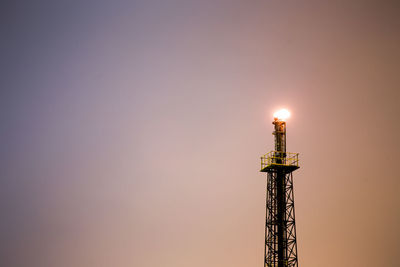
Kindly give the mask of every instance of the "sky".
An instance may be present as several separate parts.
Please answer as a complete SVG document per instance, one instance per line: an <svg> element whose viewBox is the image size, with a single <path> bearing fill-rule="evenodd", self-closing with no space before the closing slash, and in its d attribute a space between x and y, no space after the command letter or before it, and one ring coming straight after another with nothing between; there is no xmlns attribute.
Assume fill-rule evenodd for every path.
<svg viewBox="0 0 400 267"><path fill-rule="evenodd" d="M220 267L263 266L266 175L259 172L261 155L273 150L272 115L277 108L286 107L293 113L287 124L287 151L300 153L300 169L294 173L294 186L299 266L316 267L350 266L354 267L397 266L400 249L400 176L397 170L400 154L400 89L400 4L396 1L306 1L232 0L62 1L2 1L0 11L0 71L0 146L0 265L30 267L155 267Z"/></svg>

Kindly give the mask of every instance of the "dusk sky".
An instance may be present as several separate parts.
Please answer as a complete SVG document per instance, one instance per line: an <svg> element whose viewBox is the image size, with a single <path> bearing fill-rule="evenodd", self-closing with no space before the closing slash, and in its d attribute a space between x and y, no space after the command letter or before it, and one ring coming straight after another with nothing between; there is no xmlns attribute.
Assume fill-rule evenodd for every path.
<svg viewBox="0 0 400 267"><path fill-rule="evenodd" d="M294 186L299 267L399 267L400 243L400 103L400 5L398 1L305 1L233 0L53 1L10 1L0 3L1 62L0 91L1 146L0 155L0 267L262 267L264 251L265 198L266 175L259 172L261 155L273 150L272 115L277 108L286 107L293 113L287 124L288 151L300 153L300 169L294 172Z"/></svg>

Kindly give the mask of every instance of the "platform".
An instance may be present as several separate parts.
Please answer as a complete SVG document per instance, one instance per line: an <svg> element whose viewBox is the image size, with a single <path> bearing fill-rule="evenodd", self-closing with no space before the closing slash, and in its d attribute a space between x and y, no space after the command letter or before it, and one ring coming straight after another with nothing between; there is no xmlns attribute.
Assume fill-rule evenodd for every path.
<svg viewBox="0 0 400 267"><path fill-rule="evenodd" d="M276 151L271 151L261 157L261 168L260 172L268 172L282 170L286 172L291 172L299 168L299 162L298 157L299 153L294 153L288 152L284 153Z"/></svg>

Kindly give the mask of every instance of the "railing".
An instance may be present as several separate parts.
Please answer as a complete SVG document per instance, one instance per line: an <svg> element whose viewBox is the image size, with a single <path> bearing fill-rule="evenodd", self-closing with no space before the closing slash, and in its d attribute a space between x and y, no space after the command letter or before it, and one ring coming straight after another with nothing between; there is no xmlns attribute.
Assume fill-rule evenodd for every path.
<svg viewBox="0 0 400 267"><path fill-rule="evenodd" d="M272 166L278 165L279 166L294 166L298 167L299 165L298 157L299 153L294 153L288 152L284 153L277 151L271 151L261 157L261 170L267 167Z"/></svg>

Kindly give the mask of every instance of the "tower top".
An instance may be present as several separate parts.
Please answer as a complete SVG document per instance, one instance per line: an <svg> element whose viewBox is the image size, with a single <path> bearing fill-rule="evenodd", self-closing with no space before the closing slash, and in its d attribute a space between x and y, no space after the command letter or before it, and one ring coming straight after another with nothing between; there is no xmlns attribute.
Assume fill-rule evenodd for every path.
<svg viewBox="0 0 400 267"><path fill-rule="evenodd" d="M274 118L272 124L274 124L274 131L273 133L275 141L275 146L274 150L266 154L261 157L261 172L266 172L275 171L279 169L284 170L289 172L295 170L299 168L298 159L298 153L291 153L286 151L286 121L290 116L290 112L286 109L280 109L273 114Z"/></svg>

